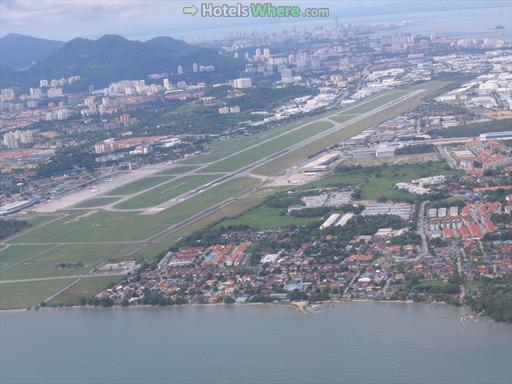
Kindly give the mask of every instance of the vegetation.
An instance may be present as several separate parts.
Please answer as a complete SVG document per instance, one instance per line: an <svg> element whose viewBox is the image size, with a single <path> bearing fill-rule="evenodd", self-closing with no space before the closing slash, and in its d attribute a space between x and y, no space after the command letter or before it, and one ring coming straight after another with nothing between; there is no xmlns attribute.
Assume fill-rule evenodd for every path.
<svg viewBox="0 0 512 384"><path fill-rule="evenodd" d="M504 321L512 324L512 281L508 280L486 283L484 286L480 288L478 293L467 298L468 303L474 311L479 313L482 312L488 315L497 321Z"/></svg>
<svg viewBox="0 0 512 384"><path fill-rule="evenodd" d="M262 110L266 110L274 108L286 101L299 97L318 94L318 90L315 88L309 88L302 86L289 86L287 87L279 88L259 87L246 90L244 96L238 97L230 100L228 104L231 105L239 105L242 111L251 110L249 111Z"/></svg>
<svg viewBox="0 0 512 384"><path fill-rule="evenodd" d="M402 148L397 149L395 152L396 155L408 155L417 154L430 153L435 151L435 148L433 144L422 144L420 145L412 145L406 146Z"/></svg>
<svg viewBox="0 0 512 384"><path fill-rule="evenodd" d="M69 173L77 169L85 169L88 171L94 171L98 166L95 160L95 155L90 150L89 146L76 146L72 147L65 147L58 149L49 162L41 164L37 169L37 176L43 178L59 175L65 173Z"/></svg>
<svg viewBox="0 0 512 384"><path fill-rule="evenodd" d="M232 75L242 67L242 62L229 57L223 56L212 50L193 46L181 41L166 37L155 38L145 42L135 41L130 41L120 36L112 35L106 35L97 40L78 38L73 39L47 57L38 62L22 73L13 71L6 72L2 78L1 88L9 87L17 83L26 86L35 85L41 78L59 78L79 75L82 79L73 84L72 90L83 89L92 84L98 87L103 87L114 81L126 79L145 79L148 74L168 72L181 64L185 69L186 73L192 73L192 63L196 62L203 65L215 65L216 72L210 73L210 77ZM203 74L199 73L195 77L198 78Z"/></svg>
<svg viewBox="0 0 512 384"><path fill-rule="evenodd" d="M336 170L336 175L332 177L310 184L309 187L335 187L352 186L358 189L353 196L356 199L387 201L387 200L413 202L420 201L429 197L426 195L422 196L412 194L408 192L396 189L394 185L399 182L406 182L414 179L441 174L449 176L455 174L445 162L437 161L430 161L425 163L382 165L366 167L358 166L339 166Z"/></svg>
<svg viewBox="0 0 512 384"><path fill-rule="evenodd" d="M351 218L343 228L337 227L331 227L325 230L326 232L334 234L339 238L349 241L358 236L367 235L374 235L379 229L384 228L400 229L406 226L405 221L398 216L394 215L375 215L373 216L355 216Z"/></svg>
<svg viewBox="0 0 512 384"><path fill-rule="evenodd" d="M487 122L481 123L477 123L465 125L443 129L437 129L429 131L431 135L445 138L460 137L472 137L477 136L483 133L494 132L499 132L508 130L512 130L512 119L505 119L501 120L494 120Z"/></svg>
<svg viewBox="0 0 512 384"><path fill-rule="evenodd" d="M3 239L23 230L29 227L31 225L27 222L22 220L3 219L0 219L0 239Z"/></svg>
<svg viewBox="0 0 512 384"><path fill-rule="evenodd" d="M71 279L61 279L57 280L41 281L18 283L3 283L0 287L0 309L30 308L40 304L44 299L70 284L74 280L70 278Z"/></svg>
<svg viewBox="0 0 512 384"><path fill-rule="evenodd" d="M161 183L171 180L172 177L166 176L151 176L153 177L148 177L137 180L116 188L108 193L111 195L127 195L137 193L154 186Z"/></svg>
<svg viewBox="0 0 512 384"><path fill-rule="evenodd" d="M332 127L332 123L323 121L319 121L305 126L295 131L287 133L281 137L277 137L267 142L248 149L227 159L223 160L204 169L207 172L220 172L233 171L241 168L263 158L274 154L289 147L289 146L307 139L314 135Z"/></svg>
<svg viewBox="0 0 512 384"><path fill-rule="evenodd" d="M395 237L391 240L391 244L394 245L408 245L406 244L420 245L421 243L421 236L418 234L414 232L406 232L406 233L399 236Z"/></svg>
<svg viewBox="0 0 512 384"><path fill-rule="evenodd" d="M508 224L512 223L512 215L508 214L493 214L491 220L493 222L497 224Z"/></svg>
<svg viewBox="0 0 512 384"><path fill-rule="evenodd" d="M131 198L117 205L116 208L145 208L155 206L199 187L206 183L220 177L217 175L194 175L192 176L186 176L177 180L171 180L168 182L153 189Z"/></svg>
<svg viewBox="0 0 512 384"><path fill-rule="evenodd" d="M412 292L424 293L435 294L456 294L460 293L460 287L458 284L454 284L442 282L435 280L425 280L417 284L412 287Z"/></svg>

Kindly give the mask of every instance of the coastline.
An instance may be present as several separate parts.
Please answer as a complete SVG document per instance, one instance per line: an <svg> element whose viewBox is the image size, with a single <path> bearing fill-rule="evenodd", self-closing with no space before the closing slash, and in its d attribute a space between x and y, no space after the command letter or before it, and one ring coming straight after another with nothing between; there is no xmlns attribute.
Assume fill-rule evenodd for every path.
<svg viewBox="0 0 512 384"><path fill-rule="evenodd" d="M66 310L70 309L95 310L121 309L154 308L171 308L175 307L184 308L198 308L215 307L238 308L249 306L266 306L270 307L279 306L283 306L293 308L297 314L306 315L310 315L335 306L350 303L379 303L402 304L439 305L446 305L457 309L457 307L444 302L415 302L411 300L402 301L398 300L351 299L333 300L311 303L304 301L273 302L267 303L235 303L229 304L221 303L194 303L175 305L160 306L156 305L136 305L122 306L117 304L112 306L107 307L87 305L77 305L57 307L58 306L35 306L31 308L7 309L0 310L0 315L9 313L26 312L44 310ZM476 318L485 318L497 324L508 324L505 322L499 322L486 315L477 314L468 305L463 305L459 308L467 309L465 316L470 315Z"/></svg>

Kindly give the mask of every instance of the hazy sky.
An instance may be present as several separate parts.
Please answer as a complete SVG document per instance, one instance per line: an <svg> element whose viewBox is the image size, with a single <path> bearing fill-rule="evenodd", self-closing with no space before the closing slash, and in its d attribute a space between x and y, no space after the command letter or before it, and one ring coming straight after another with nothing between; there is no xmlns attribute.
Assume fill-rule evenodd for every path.
<svg viewBox="0 0 512 384"><path fill-rule="evenodd" d="M4 36L9 33L18 33L53 39L68 40L78 36L95 38L107 33L120 34L130 38L141 38L164 34L179 34L180 31L227 27L252 23L257 27L260 20L250 19L207 19L196 16L182 15L182 8L191 4L199 5L202 1L130 0L0 0L0 35ZM332 17L343 17L392 13L402 13L410 11L429 10L458 7L491 6L501 0L461 0L457 1L415 0L330 1L325 0L313 1L286 1L268 0L274 4L299 5L303 7L313 6L330 8ZM242 0L236 1L223 0L217 3L256 2ZM263 20L267 22L274 22L283 20Z"/></svg>

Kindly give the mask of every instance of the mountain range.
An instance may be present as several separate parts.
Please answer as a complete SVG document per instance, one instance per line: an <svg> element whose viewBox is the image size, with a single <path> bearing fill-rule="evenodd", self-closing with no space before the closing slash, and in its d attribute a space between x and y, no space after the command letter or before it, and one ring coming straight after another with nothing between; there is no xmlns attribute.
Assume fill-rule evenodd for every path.
<svg viewBox="0 0 512 384"><path fill-rule="evenodd" d="M182 65L186 73L184 78L192 76L192 66L194 62L200 65L213 65L217 70L210 75L215 77L232 76L243 68L243 62L223 55L213 50L188 44L170 37L157 37L144 42L132 41L117 35L106 35L96 40L76 38L66 43L51 42L63 44L59 47L49 41L18 35L8 35L1 40L8 40L8 46L12 46L14 40L25 41L26 46L30 45L43 57L43 52L47 52L46 56L38 59L30 58L35 63L24 70L16 70L14 65L6 65L2 67L1 88L10 87L25 89L31 86L37 86L40 79L66 78L78 74L82 80L72 85L76 87L85 88L92 84L97 87L103 87L114 81L126 79L145 79L149 74L166 72L171 74L176 73L178 65ZM11 48L4 52L4 45L2 45L2 57L7 54L6 63L21 63L19 49L14 52ZM193 75L197 77L206 76L198 73ZM28 59L22 61L27 64Z"/></svg>
<svg viewBox="0 0 512 384"><path fill-rule="evenodd" d="M37 38L13 33L0 38L0 68L23 69L45 58L55 51L65 45L65 42Z"/></svg>

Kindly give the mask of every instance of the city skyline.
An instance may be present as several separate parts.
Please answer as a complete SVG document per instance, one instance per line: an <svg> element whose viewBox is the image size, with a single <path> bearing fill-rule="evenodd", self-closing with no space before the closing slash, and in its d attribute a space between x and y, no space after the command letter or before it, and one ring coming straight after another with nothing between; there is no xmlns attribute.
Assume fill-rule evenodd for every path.
<svg viewBox="0 0 512 384"><path fill-rule="evenodd" d="M184 16L182 12L183 4L176 2L129 0L93 0L89 1L29 0L0 0L0 37L14 33L43 38L67 41L76 37L97 38L105 34L118 34L131 38L143 40L161 34L177 36L188 31L203 31L235 27L235 28L247 26L246 18L202 18L198 16ZM330 9L330 17L319 22L334 22L335 18L343 19L364 16L383 16L393 14L407 14L413 12L433 11L453 9L455 3L462 8L485 8L505 6L506 2L500 0L455 2L451 1L414 2L414 7L408 2L397 0L388 0L382 1L368 0L356 2L352 0L338 2L322 0L317 2L307 1L297 1L293 3L305 7L326 7ZM258 20L259 24L281 24L287 29L291 23L289 19L264 18ZM295 23L313 22L319 21L300 18L291 21ZM273 5L290 5L290 2L280 1L272 1ZM239 3L251 4L251 1L243 0ZM190 4L199 6L201 2L190 2Z"/></svg>

